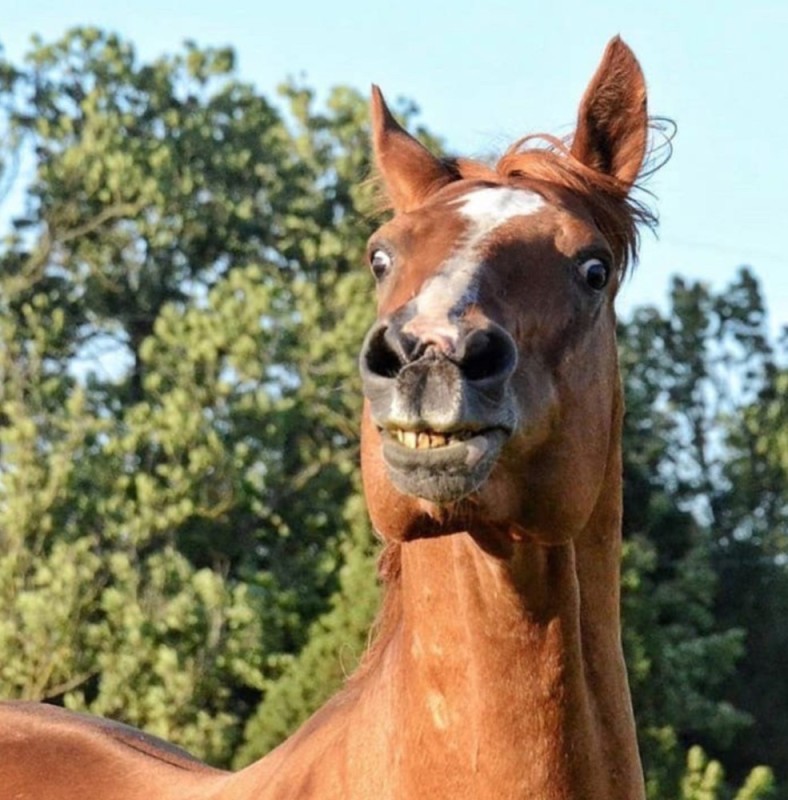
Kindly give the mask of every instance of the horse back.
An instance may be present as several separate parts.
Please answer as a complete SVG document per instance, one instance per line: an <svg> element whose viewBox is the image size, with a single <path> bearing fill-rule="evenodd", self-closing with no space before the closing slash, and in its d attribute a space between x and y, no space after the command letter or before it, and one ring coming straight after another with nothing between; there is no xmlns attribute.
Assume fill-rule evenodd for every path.
<svg viewBox="0 0 788 800"><path fill-rule="evenodd" d="M13 702L0 704L0 800L74 800L88 798L99 800L206 800L217 792L228 774L201 763L183 750L127 725L38 703Z"/></svg>

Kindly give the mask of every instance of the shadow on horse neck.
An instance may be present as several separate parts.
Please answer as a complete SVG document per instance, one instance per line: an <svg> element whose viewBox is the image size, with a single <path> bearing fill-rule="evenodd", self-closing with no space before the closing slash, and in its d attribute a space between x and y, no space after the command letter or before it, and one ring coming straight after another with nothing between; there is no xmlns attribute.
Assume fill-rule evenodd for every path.
<svg viewBox="0 0 788 800"><path fill-rule="evenodd" d="M369 514L384 545L379 567L386 591L374 642L349 684L276 751L234 775L207 769L132 729L40 707L9 705L3 711L1 778L13 797L176 798L421 798L634 800L644 793L620 634L619 603L622 402L616 353L614 299L637 244L637 226L654 219L631 195L646 155L649 125L643 76L631 51L616 38L609 45L580 105L577 129L570 144L546 137L519 141L494 165L435 157L397 124L377 87L372 90L372 133L376 164L393 216L369 239L368 258L378 291L378 317L364 341L360 359L365 401L362 429L362 469Z"/></svg>

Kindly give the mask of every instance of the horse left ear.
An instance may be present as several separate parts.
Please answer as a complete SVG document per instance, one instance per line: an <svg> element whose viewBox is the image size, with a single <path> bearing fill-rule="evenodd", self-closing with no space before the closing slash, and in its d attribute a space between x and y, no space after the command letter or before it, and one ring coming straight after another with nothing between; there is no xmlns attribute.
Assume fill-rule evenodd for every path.
<svg viewBox="0 0 788 800"><path fill-rule="evenodd" d="M639 64L630 48L617 36L609 42L599 66L586 91L580 105L577 127L570 153L585 165L616 179L628 190L636 179L644 160L648 135L648 122L645 81Z"/></svg>
<svg viewBox="0 0 788 800"><path fill-rule="evenodd" d="M395 212L406 212L417 208L431 192L452 180L452 175L445 165L399 125L387 106L379 88L373 84L371 102L372 134L374 157Z"/></svg>

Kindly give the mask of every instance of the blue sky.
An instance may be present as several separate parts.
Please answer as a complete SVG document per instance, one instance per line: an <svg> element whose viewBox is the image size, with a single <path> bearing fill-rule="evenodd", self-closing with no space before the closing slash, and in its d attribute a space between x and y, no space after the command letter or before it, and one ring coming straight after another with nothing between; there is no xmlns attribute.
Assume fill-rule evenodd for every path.
<svg viewBox="0 0 788 800"><path fill-rule="evenodd" d="M202 44L232 44L237 50L241 75L269 94L286 76L300 76L320 91L339 83L366 89L372 81L380 84L389 97L406 96L420 104L424 124L445 138L452 150L469 156L500 152L511 140L531 131L569 132L578 102L609 38L618 32L633 47L647 75L652 113L673 117L679 128L673 160L648 185L656 195L661 224L658 238L645 234L639 267L624 290L620 304L624 312L639 302L663 303L670 274L679 273L723 287L742 263L751 265L763 282L774 332L788 324L788 138L788 4L784 0L702 3L697 0L662 0L658 2L565 0L551 3L497 1L449 5L412 0L389 3L352 0L277 2L182 0L137 0L129 5L88 0L28 0L4 5L0 37L8 56L20 58L33 32L52 39L74 25L91 24L117 31L135 43L144 58L175 50L188 37Z"/></svg>

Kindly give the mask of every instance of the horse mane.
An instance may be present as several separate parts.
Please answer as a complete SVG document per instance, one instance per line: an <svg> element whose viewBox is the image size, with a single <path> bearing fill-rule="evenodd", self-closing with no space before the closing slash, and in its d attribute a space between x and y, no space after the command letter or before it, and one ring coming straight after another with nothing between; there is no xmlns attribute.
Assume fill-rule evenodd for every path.
<svg viewBox="0 0 788 800"><path fill-rule="evenodd" d="M399 625L402 610L400 584L401 542L391 541L385 543L378 558L378 577L383 587L383 594L381 606L368 634L368 645L357 668L347 679L347 690L357 689L359 684L379 661L388 644L394 636Z"/></svg>

